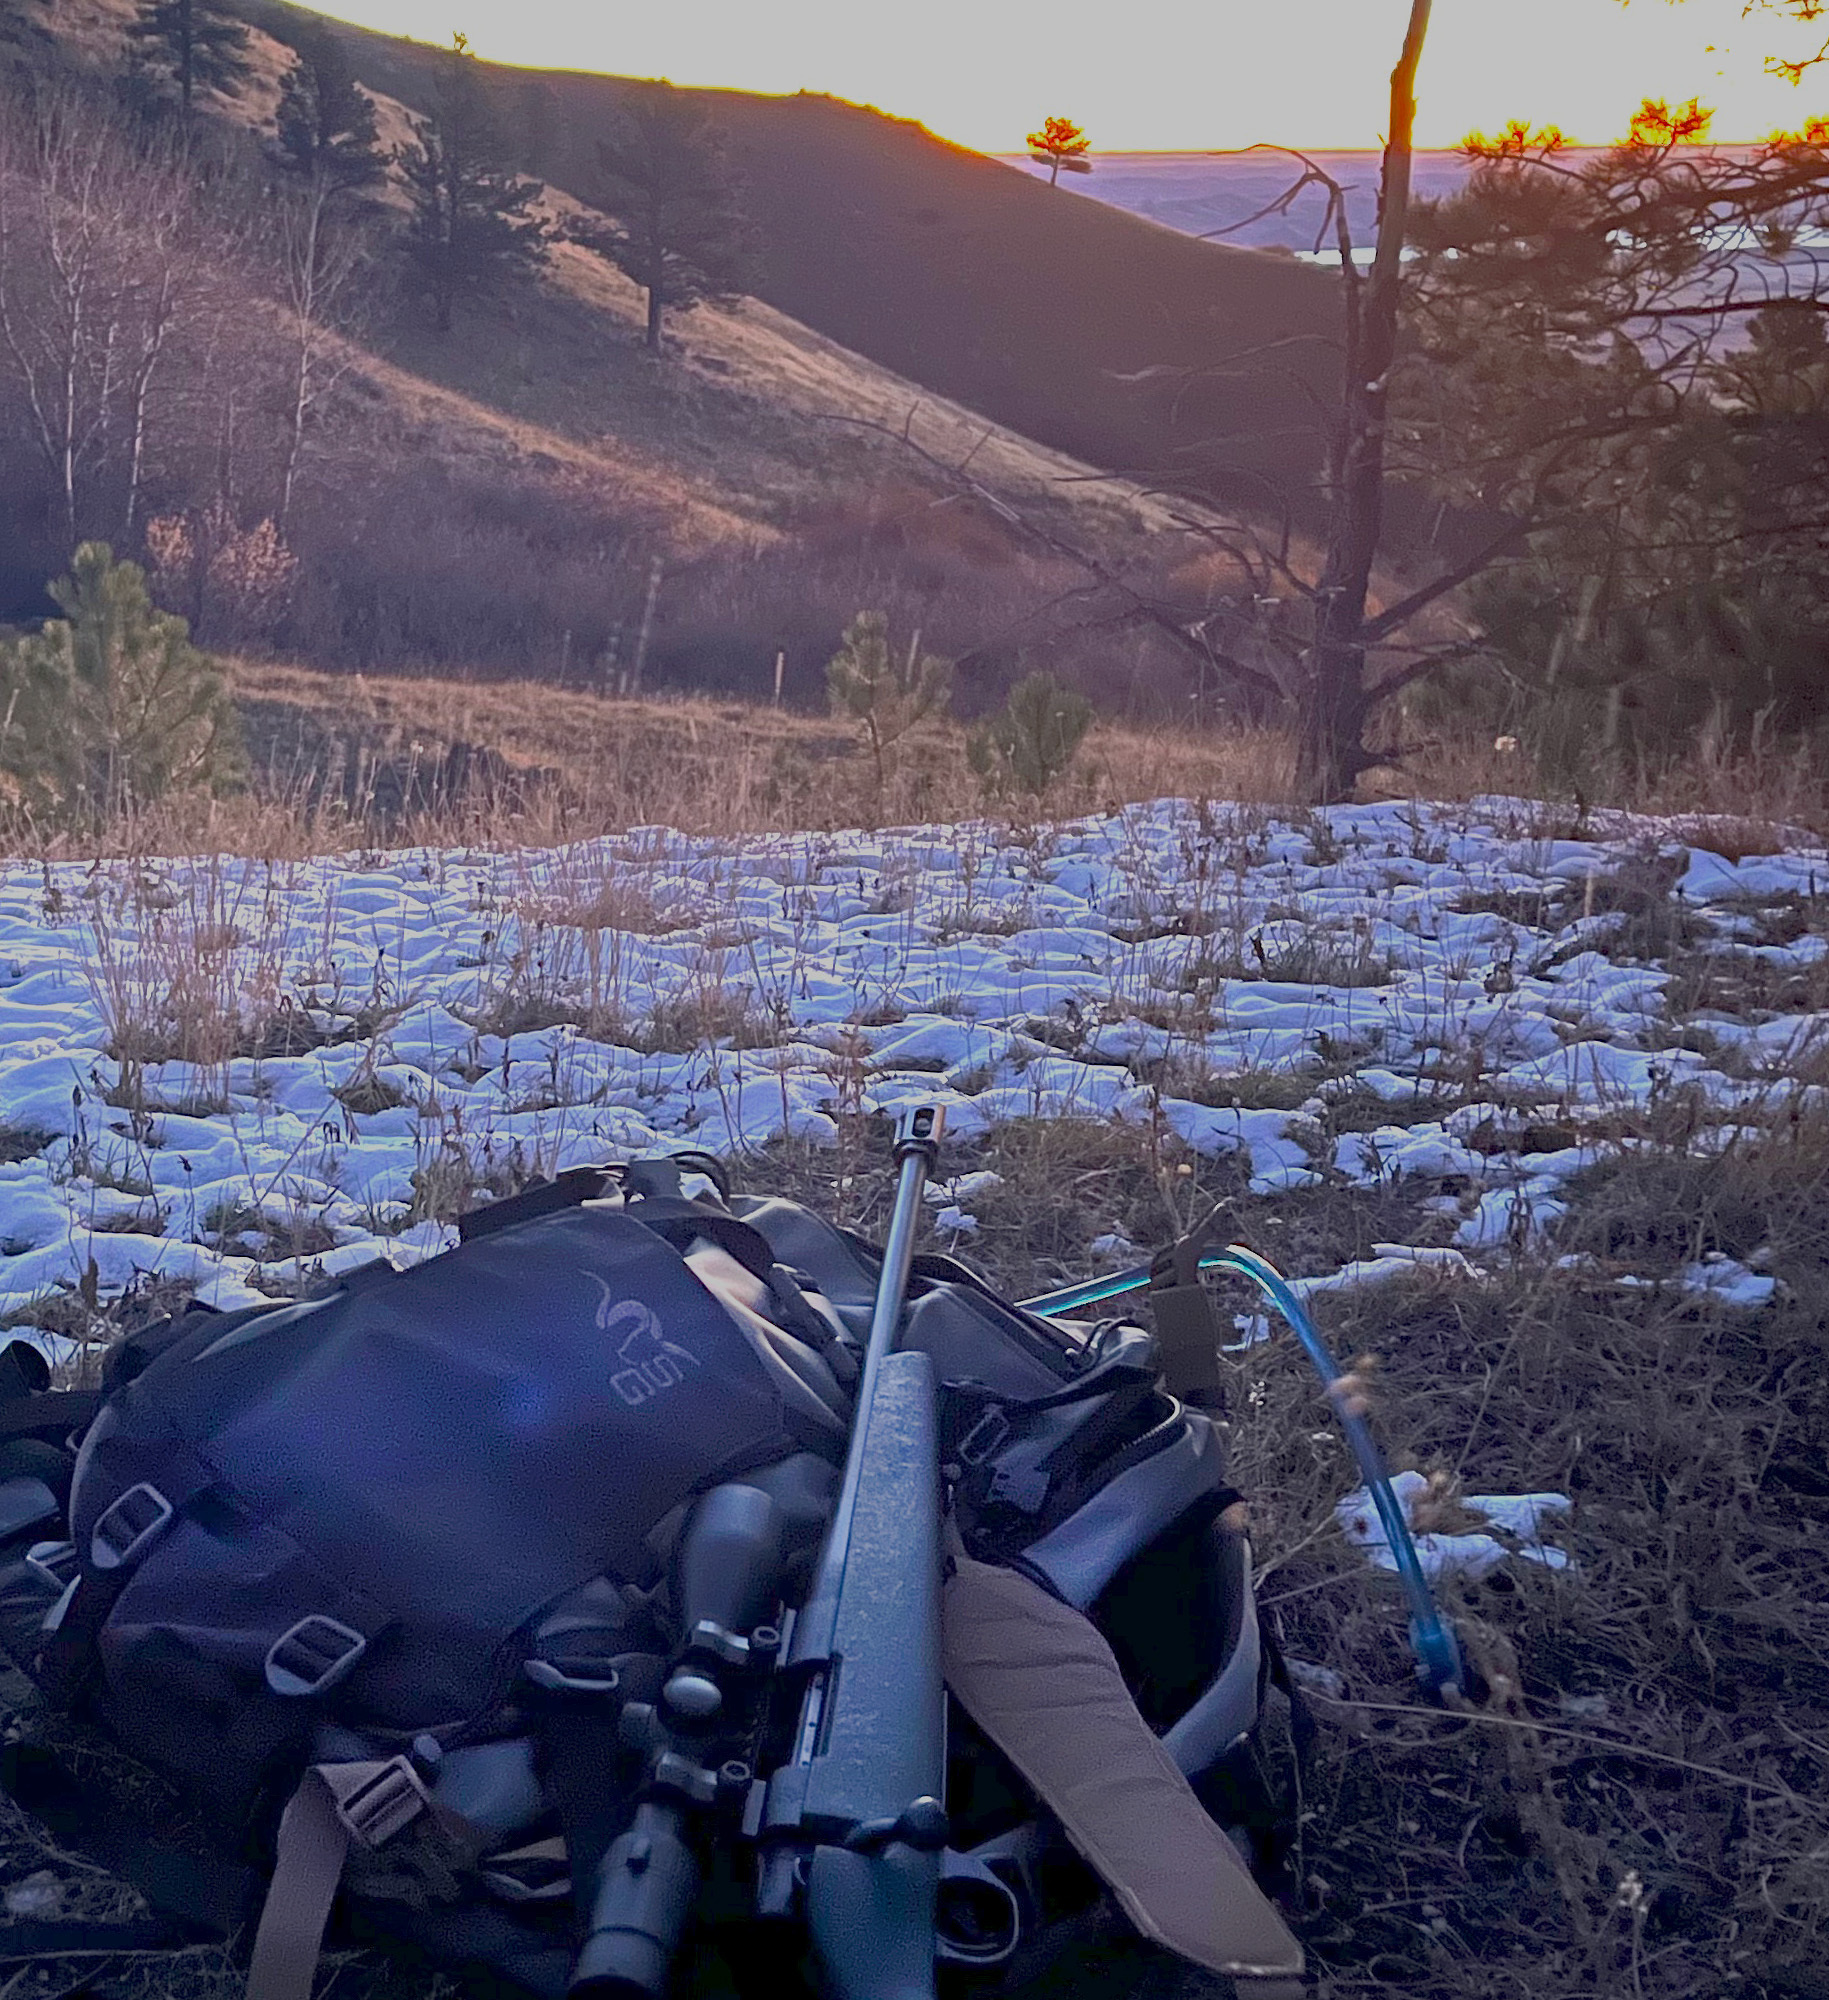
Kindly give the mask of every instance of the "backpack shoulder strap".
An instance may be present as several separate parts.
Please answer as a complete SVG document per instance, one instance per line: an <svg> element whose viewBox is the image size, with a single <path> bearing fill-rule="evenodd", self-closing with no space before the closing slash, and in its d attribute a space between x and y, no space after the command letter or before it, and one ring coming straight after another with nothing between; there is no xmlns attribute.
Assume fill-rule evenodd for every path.
<svg viewBox="0 0 1829 2000"><path fill-rule="evenodd" d="M1048 1807L1142 1933L1199 1966L1228 1978L1251 2000L1300 2000L1304 1953L1222 1829L1207 1815L1189 1784L1135 1706L1115 1656L1092 1622L1016 1570L979 1563L959 1552L942 1594L946 1684L974 1723L999 1747Z"/></svg>
<svg viewBox="0 0 1829 2000"><path fill-rule="evenodd" d="M309 2000L329 1917L352 1847L379 1849L433 1808L426 1788L406 1756L310 1767L284 1810L278 1831L274 1868L256 1934L244 2000Z"/></svg>
<svg viewBox="0 0 1829 2000"><path fill-rule="evenodd" d="M17 1741L0 1750L0 1787L63 1845L134 1886L159 1915L170 1935L145 1949L230 1934L242 1924L252 1906L259 1879L252 1869L170 1844L106 1789L79 1781L56 1755L42 1745ZM17 1941L10 1926L6 1938Z"/></svg>

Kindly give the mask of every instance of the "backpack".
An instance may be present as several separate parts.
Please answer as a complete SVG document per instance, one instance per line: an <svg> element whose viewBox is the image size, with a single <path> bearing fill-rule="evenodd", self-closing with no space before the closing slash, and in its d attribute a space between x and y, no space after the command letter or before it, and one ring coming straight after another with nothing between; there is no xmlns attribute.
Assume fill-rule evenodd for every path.
<svg viewBox="0 0 1829 2000"><path fill-rule="evenodd" d="M880 1252L802 1205L775 1198L686 1193L681 1158L575 1171L466 1218L459 1246L413 1267L365 1266L315 1298L224 1314L197 1306L120 1341L95 1393L54 1393L35 1350L0 1352L0 1645L45 1697L45 1724L9 1748L0 1776L23 1804L134 1883L184 1938L258 1924L253 1992L304 1995L334 1894L339 1935L406 1941L445 1965L555 1999L568 1988L584 1884L628 1823L642 1780L640 1715L678 1688L708 1630L766 1671L777 1611L805 1588L837 1491ZM1154 1335L1132 1320L1062 1324L1025 1315L952 1258L917 1258L901 1346L926 1351L942 1384L940 1448L959 1560L1012 1570L1091 1621L1121 1666L1131 1699L1206 1809L1271 1869L1288 1841L1301 1717L1255 1614L1248 1548L1214 1422L1164 1390ZM1055 1830L999 1749L957 1709L951 1716L941 1956L982 1971L1025 1967L1061 1912L1062 1869L1042 1864ZM153 1824L134 1825L77 1774L90 1738L125 1752L170 1791ZM769 1749L768 1697L760 1692L746 1755L727 1764L733 1840ZM728 1549L746 1535L766 1540L768 1591L728 1603Z"/></svg>

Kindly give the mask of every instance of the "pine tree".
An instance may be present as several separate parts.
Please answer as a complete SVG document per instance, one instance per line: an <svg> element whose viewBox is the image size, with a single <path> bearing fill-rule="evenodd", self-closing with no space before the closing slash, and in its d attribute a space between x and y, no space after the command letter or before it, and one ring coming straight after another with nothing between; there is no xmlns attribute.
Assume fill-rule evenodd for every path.
<svg viewBox="0 0 1829 2000"><path fill-rule="evenodd" d="M106 544L86 543L75 553L70 576L51 586L51 595L66 615L0 652L0 766L17 794L45 807L110 815L182 788L227 788L245 771L236 713L213 661L189 643L186 622L153 607L139 566L115 562Z"/></svg>
<svg viewBox="0 0 1829 2000"><path fill-rule="evenodd" d="M248 27L220 0L143 0L130 30L137 76L164 91L176 91L182 116L188 121L198 88L227 91L247 73Z"/></svg>
<svg viewBox="0 0 1829 2000"><path fill-rule="evenodd" d="M375 102L355 83L342 43L332 31L315 22L300 23L294 43L293 59L281 80L274 155L283 167L309 185L330 194L357 194L385 178L387 163L378 141Z"/></svg>
<svg viewBox="0 0 1829 2000"><path fill-rule="evenodd" d="M542 185L505 165L501 140L473 54L460 34L447 54L430 115L412 120L413 140L395 152L411 209L405 248L425 281L440 332L450 330L459 298L509 274L534 267L543 254L546 225L530 211L543 193Z"/></svg>
<svg viewBox="0 0 1829 2000"><path fill-rule="evenodd" d="M1038 163L1050 166L1050 186L1055 185L1062 170L1082 174L1092 172L1092 163L1088 157L1090 142L1083 129L1072 120L1061 116L1048 116L1041 130L1026 135L1031 157Z"/></svg>
<svg viewBox="0 0 1829 2000"><path fill-rule="evenodd" d="M858 612L845 631L841 648L825 669L832 709L849 713L864 724L880 798L886 786L889 756L895 745L920 722L946 705L952 689L953 662L920 652L918 631L903 657L889 646L887 616L879 611Z"/></svg>
<svg viewBox="0 0 1829 2000"><path fill-rule="evenodd" d="M80 732L69 725L82 712L70 649L46 637L46 631L10 640L0 637L0 791L10 802L49 814L81 794L86 776Z"/></svg>
<svg viewBox="0 0 1829 2000"><path fill-rule="evenodd" d="M1001 791L1013 787L1039 798L1070 767L1094 718L1094 709L1085 696L1042 671L1027 675L1010 693L1005 709L970 734L966 752L972 769L990 788Z"/></svg>
<svg viewBox="0 0 1829 2000"><path fill-rule="evenodd" d="M743 290L752 248L722 137L693 98L662 82L640 86L614 138L597 142L600 187L594 204L613 220L575 224L573 238L610 261L645 292L647 300L646 344L655 354L661 352L666 310L686 310L708 298L731 297Z"/></svg>
<svg viewBox="0 0 1829 2000"><path fill-rule="evenodd" d="M0 78L15 71L29 89L30 81L53 54L56 46L49 32L50 0L10 0L10 4L0 5Z"/></svg>

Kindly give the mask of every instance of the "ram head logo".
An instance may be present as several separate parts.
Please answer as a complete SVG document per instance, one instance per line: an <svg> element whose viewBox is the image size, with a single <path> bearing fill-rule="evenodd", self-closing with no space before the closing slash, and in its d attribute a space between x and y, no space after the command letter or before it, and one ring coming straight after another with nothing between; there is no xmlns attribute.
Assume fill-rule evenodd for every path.
<svg viewBox="0 0 1829 2000"><path fill-rule="evenodd" d="M594 1321L613 1347L616 1365L609 1382L617 1394L630 1408L640 1407L684 1381L686 1367L699 1368L698 1358L663 1334L658 1318L646 1304L636 1299L616 1299L608 1282L593 1273L586 1273L603 1292Z"/></svg>

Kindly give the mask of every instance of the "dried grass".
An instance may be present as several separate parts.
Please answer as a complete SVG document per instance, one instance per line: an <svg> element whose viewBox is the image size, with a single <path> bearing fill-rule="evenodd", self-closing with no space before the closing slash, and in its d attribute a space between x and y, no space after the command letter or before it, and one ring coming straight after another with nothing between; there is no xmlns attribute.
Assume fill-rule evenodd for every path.
<svg viewBox="0 0 1829 2000"><path fill-rule="evenodd" d="M120 1066L114 1101L139 1110L143 1105L147 1067L179 1062L196 1070L195 1095L200 1104L225 1097L223 1082L230 1059L266 1049L286 1011L285 953L278 911L279 884L271 870L240 870L218 855L171 885L139 868L96 872L87 886L85 969L107 1034L107 1052Z"/></svg>
<svg viewBox="0 0 1829 2000"><path fill-rule="evenodd" d="M712 836L1010 817L1010 803L990 800L965 761L963 731L950 723L925 727L905 740L881 789L856 729L826 716L708 696L616 698L528 681L351 676L241 660L232 664L233 686L250 722L255 784L237 798L172 798L102 828L67 829L0 810L0 848L46 859L226 852L272 860L404 846L545 847L660 824ZM1127 924L1124 934L1218 936L1242 975L1310 980L1317 974L1289 950L1259 964L1227 894L1228 856L1247 861L1266 807L1295 817L1292 740L1281 730L1224 719L1131 724L1109 716L1094 727L1073 770L1029 810L1033 825L1169 795L1211 802L1198 840L1205 862L1183 872L1197 892ZM1515 757L1494 764L1473 745L1444 738L1416 756L1404 789L1418 797L1514 796L1520 837L1589 839L1610 831L1601 807L1663 813L1667 836L1734 857L1776 851L1829 825L1829 789L1818 766L1770 754L1732 767L1737 811L1724 817L1708 804L1728 781L1704 764L1691 788L1673 771L1653 785L1626 774L1604 801L1560 798ZM1329 824L1313 814L1308 835L1316 863L1329 859ZM1608 893L1658 887L1624 880L1591 888L1593 910L1609 908ZM628 929L668 928L682 911L635 912Z"/></svg>
<svg viewBox="0 0 1829 2000"><path fill-rule="evenodd" d="M1748 1318L1676 1292L1614 1289L1608 1272L1525 1264L1480 1286L1416 1283L1324 1299L1323 1322L1339 1350L1372 1357L1376 1421L1393 1462L1433 1473L1444 1524L1453 1526L1458 1492L1568 1491L1575 1499L1567 1573L1519 1561L1446 1593L1479 1680L1474 1702L1457 1712L1429 1707L1414 1690L1395 1582L1367 1569L1333 1526L1332 1506L1357 1477L1308 1368L1290 1341L1252 1349L1228 1361L1232 1476L1251 1497L1265 1613L1317 1693L1321 1729L1292 1892L1320 1997L1401 1991L1410 2000L1709 2000L1728 1991L1805 2000L1829 1939L1829 1383L1820 1358L1829 1309L1829 1116L1810 1113L1702 1164L1649 1144L1583 1186L1560 1248L1616 1256L1656 1275L1711 1249L1760 1258L1788 1290L1778 1307ZM1085 1274L1092 1236L1120 1229L1147 1252L1193 1207L1229 1190L1229 1167L1191 1160L1149 1132L1075 1120L1007 1127L956 1164L1000 1172L962 1254L1014 1293ZM1298 1194L1245 1209L1251 1242L1292 1272L1330 1269L1380 1240L1426 1241L1414 1197L1391 1188ZM892 1176L879 1139L859 1133L835 1157L783 1150L752 1174L881 1229Z"/></svg>

